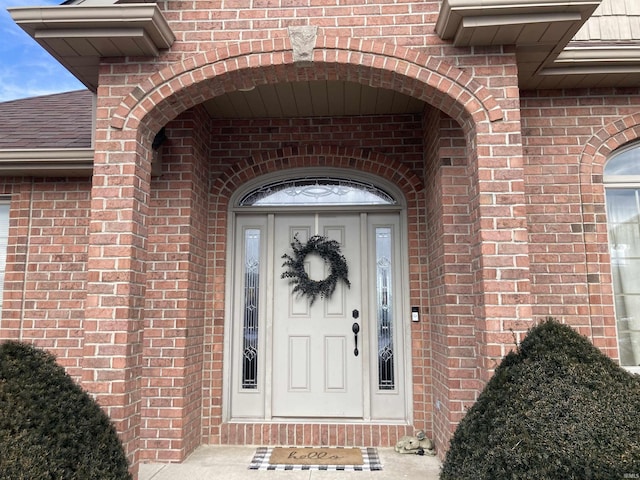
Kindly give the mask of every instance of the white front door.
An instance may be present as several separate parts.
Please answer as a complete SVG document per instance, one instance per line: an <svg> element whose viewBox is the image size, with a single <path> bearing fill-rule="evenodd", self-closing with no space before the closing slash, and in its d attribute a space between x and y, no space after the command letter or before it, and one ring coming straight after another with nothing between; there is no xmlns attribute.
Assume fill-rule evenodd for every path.
<svg viewBox="0 0 640 480"><path fill-rule="evenodd" d="M281 253L293 253L290 245L296 236L304 245L312 235L321 235L340 244L342 253L348 261L350 288L340 281L331 298L318 298L312 305L309 298L292 292L293 286L288 280L281 278L282 269L274 268L273 337L273 394L272 415L278 417L363 417L363 364L361 324L362 297L361 264L362 241L359 214L283 215L275 217L275 244ZM308 255L305 260L306 271L311 280L322 280L330 274L330 267L317 255ZM356 353L356 336L353 331L355 324L358 331L358 350Z"/></svg>
<svg viewBox="0 0 640 480"><path fill-rule="evenodd" d="M233 290L230 327L232 349L229 387L230 403L229 416L233 419L312 419L319 421L335 419L402 422L407 420L409 413L406 392L409 371L404 352L409 343L405 336L408 326L403 324L408 318L403 287L407 285L406 271L403 267L401 218L398 212L341 212L334 210L317 213L295 212L250 213L236 216L231 265L233 269ZM282 278L284 254L293 254L291 243L296 235L303 244L314 235L321 235L338 242L348 265L350 288L339 282L331 298L318 298L312 305L308 298L293 292L294 285ZM321 280L327 277L330 267L317 255L309 254L304 262L310 280ZM355 323L358 329L356 354Z"/></svg>

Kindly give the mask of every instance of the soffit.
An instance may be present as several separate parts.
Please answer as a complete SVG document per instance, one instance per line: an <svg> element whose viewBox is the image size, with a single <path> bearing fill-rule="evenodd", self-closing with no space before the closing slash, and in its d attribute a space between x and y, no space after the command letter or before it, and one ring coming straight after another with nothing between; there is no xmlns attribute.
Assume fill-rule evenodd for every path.
<svg viewBox="0 0 640 480"><path fill-rule="evenodd" d="M101 57L120 57L125 56L154 57L158 55L160 50L169 48L175 40L173 33L158 7L155 3L145 3L113 5L108 2L86 2L81 4L44 7L24 7L8 9L14 21L93 92L98 87L98 65Z"/></svg>
<svg viewBox="0 0 640 480"><path fill-rule="evenodd" d="M545 45L555 45L564 38L570 40L599 5L601 0L472 0L443 0L436 26L436 31L441 38L452 41L456 46L493 45L517 45L541 43Z"/></svg>
<svg viewBox="0 0 640 480"><path fill-rule="evenodd" d="M435 30L443 39L452 41L456 46L470 46L515 45L518 65L520 89L530 89L639 86L640 82L640 2L635 0L443 0L442 6Z"/></svg>
<svg viewBox="0 0 640 480"><path fill-rule="evenodd" d="M205 107L212 118L286 117L337 116L418 113L424 109L424 103L412 97L390 90L372 87L359 84L335 81L307 81L262 85L250 90L232 92L205 102Z"/></svg>

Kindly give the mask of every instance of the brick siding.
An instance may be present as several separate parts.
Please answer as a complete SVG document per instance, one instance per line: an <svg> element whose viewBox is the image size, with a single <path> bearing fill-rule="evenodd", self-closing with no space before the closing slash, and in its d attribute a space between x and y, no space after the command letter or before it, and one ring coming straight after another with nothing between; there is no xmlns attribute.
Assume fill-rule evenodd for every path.
<svg viewBox="0 0 640 480"><path fill-rule="evenodd" d="M524 92L522 100L523 134L527 163L525 170L527 198L533 305L534 316L541 318L551 316L570 324L589 337L595 344L612 357L617 358L617 347L611 278L608 252L602 171L606 157L611 151L638 136L638 111L640 99L634 90L594 89L562 92ZM592 149L605 151L595 156Z"/></svg>
<svg viewBox="0 0 640 480"><path fill-rule="evenodd" d="M160 2L178 41L156 59L108 59L101 67L96 118L94 174L92 180L14 178L1 182L3 192L11 196L11 226L0 337L26 339L53 351L72 375L99 400L116 424L134 467L142 460L181 461L200 443L394 444L399 436L424 428L443 455L454 427L476 398L496 365L535 321L551 315L578 328L614 359L617 353L601 169L610 151L640 136L639 90L519 91L514 52L508 48L456 48L441 41L433 32L440 1L335 5L323 0L304 6L262 0L200 1ZM393 181L407 199L410 302L421 309L421 323L411 323L412 424L406 425L227 423L223 413L227 251L229 199L239 187L263 174L301 167L351 168ZM356 82L396 90L426 102L424 114L315 118L213 119L200 103L245 85L326 79ZM294 64L287 26L318 25L312 62L304 67ZM164 126L169 139L155 158L161 158L160 175L152 176L152 138Z"/></svg>

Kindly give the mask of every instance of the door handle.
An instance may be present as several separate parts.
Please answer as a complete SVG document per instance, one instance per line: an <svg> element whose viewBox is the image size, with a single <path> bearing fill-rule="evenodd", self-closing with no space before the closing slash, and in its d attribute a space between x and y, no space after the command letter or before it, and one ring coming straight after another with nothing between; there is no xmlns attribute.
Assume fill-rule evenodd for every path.
<svg viewBox="0 0 640 480"><path fill-rule="evenodd" d="M360 328L358 323L354 322L352 326L352 331L354 334L355 345L354 352L354 356L358 356L359 355L358 344L358 335Z"/></svg>

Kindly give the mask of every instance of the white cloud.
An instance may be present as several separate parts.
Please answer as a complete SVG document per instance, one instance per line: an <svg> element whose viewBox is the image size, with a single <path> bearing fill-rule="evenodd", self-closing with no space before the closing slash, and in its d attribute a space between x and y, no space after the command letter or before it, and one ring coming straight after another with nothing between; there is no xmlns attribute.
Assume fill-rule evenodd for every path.
<svg viewBox="0 0 640 480"><path fill-rule="evenodd" d="M46 0L0 0L0 36L4 39L0 46L0 101L4 101L21 98L81 89L86 88L47 52L15 24L6 9L10 7L39 6L59 5L60 1Z"/></svg>

